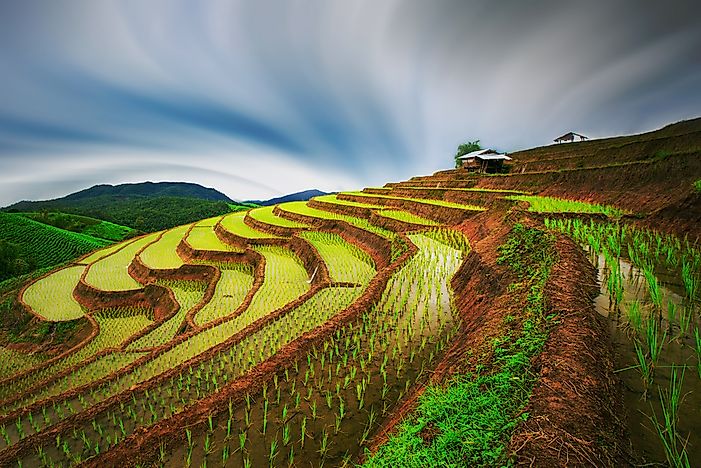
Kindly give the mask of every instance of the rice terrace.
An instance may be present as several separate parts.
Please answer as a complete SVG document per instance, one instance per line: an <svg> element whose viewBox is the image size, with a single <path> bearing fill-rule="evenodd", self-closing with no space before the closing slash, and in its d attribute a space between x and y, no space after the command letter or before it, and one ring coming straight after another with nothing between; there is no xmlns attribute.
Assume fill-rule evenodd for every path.
<svg viewBox="0 0 701 468"><path fill-rule="evenodd" d="M578 467L701 467L701 3L697 0L586 2L492 2L479 0L283 1L239 0L21 0L0 5L0 468L361 467L367 468Z"/></svg>
<svg viewBox="0 0 701 468"><path fill-rule="evenodd" d="M60 252L65 245L86 246L75 260L55 259L61 265L4 285L4 315L30 331L8 341L2 349L0 396L0 463L4 466L344 466L465 466L514 464L622 466L648 462L687 466L701 457L701 324L699 320L701 252L699 248L701 119L640 135L537 148L512 154L510 173L484 174L460 168L373 188L236 211L103 245L78 234L48 250ZM64 340L32 339L32 329L68 327ZM23 230L31 218L3 212L3 230Z"/></svg>

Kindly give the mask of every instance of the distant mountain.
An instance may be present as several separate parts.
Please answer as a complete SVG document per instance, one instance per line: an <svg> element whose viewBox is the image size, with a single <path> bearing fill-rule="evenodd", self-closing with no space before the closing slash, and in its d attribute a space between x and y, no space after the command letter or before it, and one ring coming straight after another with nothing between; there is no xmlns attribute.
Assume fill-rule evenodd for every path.
<svg viewBox="0 0 701 468"><path fill-rule="evenodd" d="M234 202L224 194L212 188L204 187L198 184L181 182L143 182L141 183L135 183L115 185L104 184L91 187L52 201L59 201L64 200L71 201L104 196L127 197L170 197L193 198L215 201Z"/></svg>
<svg viewBox="0 0 701 468"><path fill-rule="evenodd" d="M323 192L315 189L312 189L290 194L280 197L274 198L267 200L251 200L246 203L252 203L263 206L267 206L274 205L280 203L295 201L304 201L308 200L313 197L329 194L327 192Z"/></svg>
<svg viewBox="0 0 701 468"><path fill-rule="evenodd" d="M107 185L99 185L57 199L44 201L23 201L7 207L2 211L17 212L61 212L91 217L139 230L148 233L250 207L235 202L217 190L190 183L172 182L153 183L146 182L137 184Z"/></svg>

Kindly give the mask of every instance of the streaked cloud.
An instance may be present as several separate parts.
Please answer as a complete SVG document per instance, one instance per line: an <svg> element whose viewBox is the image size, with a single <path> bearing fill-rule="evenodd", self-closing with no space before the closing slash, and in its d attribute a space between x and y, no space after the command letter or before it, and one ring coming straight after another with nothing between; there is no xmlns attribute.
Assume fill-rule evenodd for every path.
<svg viewBox="0 0 701 468"><path fill-rule="evenodd" d="M603 3L540 1L293 1L153 1L27 0L0 4L0 205L24 198L53 197L94 184L147 180L187 180L215 187L235 198L261 198L313 187L329 190L373 185L449 167L453 150L461 140L479 138L487 145L509 150L549 143L553 137L569 129L596 136L648 130L672 121L698 116L701 103L701 7L695 1L647 2L621 0Z"/></svg>

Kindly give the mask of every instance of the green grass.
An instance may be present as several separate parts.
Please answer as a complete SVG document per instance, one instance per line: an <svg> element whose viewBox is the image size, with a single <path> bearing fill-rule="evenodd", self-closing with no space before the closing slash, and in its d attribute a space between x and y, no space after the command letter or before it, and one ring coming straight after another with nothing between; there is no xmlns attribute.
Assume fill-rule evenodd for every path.
<svg viewBox="0 0 701 468"><path fill-rule="evenodd" d="M209 227L213 228L216 224L219 221L224 217L222 216L217 216L215 217L208 218L200 221L195 224L196 227Z"/></svg>
<svg viewBox="0 0 701 468"><path fill-rule="evenodd" d="M422 225L429 226L436 226L440 224L434 221L428 219L405 211L399 210L394 210L384 209L379 212L380 215L386 217L409 223Z"/></svg>
<svg viewBox="0 0 701 468"><path fill-rule="evenodd" d="M261 246L254 249L265 257L266 262L265 279L261 287L254 297L251 304L243 316L254 317L252 321L282 306L300 296L310 288L308 274L299 258L286 248L275 246Z"/></svg>
<svg viewBox="0 0 701 468"><path fill-rule="evenodd" d="M195 317L195 323L201 326L218 318L224 317L234 312L243 301L246 295L253 285L253 276L250 267L240 264L233 263L231 264L222 264L218 265L221 272L221 277L218 283L213 297Z"/></svg>
<svg viewBox="0 0 701 468"><path fill-rule="evenodd" d="M187 240L192 247L197 250L219 251L232 252L242 252L242 249L227 244L220 240L214 231L212 225L202 226L199 222L191 231L188 235Z"/></svg>
<svg viewBox="0 0 701 468"><path fill-rule="evenodd" d="M10 208L24 212L35 212L44 210L61 212L91 217L146 232L154 232L185 224L189 224L206 218L223 215L232 212L232 204L219 200L209 200L184 196L142 196L133 194L128 196L114 195L97 195L86 198L40 202L20 202Z"/></svg>
<svg viewBox="0 0 701 468"><path fill-rule="evenodd" d="M254 229L245 224L244 219L246 212L237 212L224 217L221 222L221 226L228 231L234 234L247 239L280 238L277 236L260 231Z"/></svg>
<svg viewBox="0 0 701 468"><path fill-rule="evenodd" d="M359 228L373 233L390 240L396 238L396 233L374 225L370 223L367 219L345 215L329 211L322 210L310 207L303 201L286 203L281 209L288 212L309 216L321 219L334 220L342 220ZM321 199L324 197L316 197L316 199ZM333 202L326 200L330 203L337 203Z"/></svg>
<svg viewBox="0 0 701 468"><path fill-rule="evenodd" d="M120 250L108 256L102 258L91 265L86 276L86 282L91 285L99 289L110 291L118 291L139 289L143 286L130 276L127 269L138 251L148 244L157 239L158 233L154 233L140 238L135 241L128 244Z"/></svg>
<svg viewBox="0 0 701 468"><path fill-rule="evenodd" d="M100 327L100 331L98 335L80 350L67 356L40 370L36 370L21 380L13 382L7 393L0 391L0 396L5 397L9 396L11 392L22 392L30 386L64 370L71 366L79 363L105 349L118 346L135 333L152 323L148 313L145 309L109 309L98 312L94 316ZM26 401L19 401L15 406L21 407ZM28 394L28 398L33 396Z"/></svg>
<svg viewBox="0 0 701 468"><path fill-rule="evenodd" d="M38 364L47 359L43 353L26 353L4 347L0 347L0 379L3 379Z"/></svg>
<svg viewBox="0 0 701 468"><path fill-rule="evenodd" d="M130 243L135 241L133 240L129 240L120 243L114 244L108 247L98 250L82 259L79 263L82 264L90 264L95 262L103 258Z"/></svg>
<svg viewBox="0 0 701 468"><path fill-rule="evenodd" d="M83 317L84 313L83 309L75 299L72 294L84 270L84 266L72 266L57 271L35 282L24 291L23 300L39 315L48 321L69 321Z"/></svg>
<svg viewBox="0 0 701 468"><path fill-rule="evenodd" d="M584 213L603 214L607 216L617 218L627 213L615 207L584 202L580 201L568 200L551 197L533 196L518 196L507 196L506 198L512 200L529 202L529 211L543 213Z"/></svg>
<svg viewBox="0 0 701 468"><path fill-rule="evenodd" d="M323 202L356 207L374 209L380 209L384 207L374 204L364 203L353 201L338 199L337 194L330 194L328 195L314 197L314 200L317 200ZM365 195L370 195L369 193Z"/></svg>
<svg viewBox="0 0 701 468"><path fill-rule="evenodd" d="M16 276L28 273L37 269L55 266L66 262L97 249L110 245L110 241L68 231L37 222L20 215L0 212L0 281Z"/></svg>
<svg viewBox="0 0 701 468"><path fill-rule="evenodd" d="M164 233L161 239L147 247L140 255L141 260L148 266L155 269L173 269L178 268L184 264L176 249L182 239L185 235L190 226L186 225L174 228Z"/></svg>
<svg viewBox="0 0 701 468"><path fill-rule="evenodd" d="M494 363L490 366L493 370L454 376L445 386L430 385L421 396L415 412L400 425L397 432L366 462L365 467L380 467L509 466L507 447L513 431L528 415L522 411L529 399L535 377L530 368L530 359L541 351L547 337L547 319L543 290L554 260L554 238L545 232L516 225L506 243L501 247L498 262L509 266L519 281L513 285L527 294L522 327L515 337L511 332L494 341Z"/></svg>
<svg viewBox="0 0 701 468"><path fill-rule="evenodd" d="M87 365L76 370L69 375L60 379L39 392L33 394L29 403L52 396L60 394L73 388L88 384L108 375L130 364L146 353L128 352L114 352L106 355Z"/></svg>
<svg viewBox="0 0 701 468"><path fill-rule="evenodd" d="M267 224L291 228L305 228L309 227L305 224L279 217L273 213L274 206L267 206L254 209L249 211L249 215L253 218ZM287 203L284 203L279 206L284 209Z"/></svg>
<svg viewBox="0 0 701 468"><path fill-rule="evenodd" d="M130 344L127 349L132 350L139 350L159 346L164 344L173 339L184 322L186 313L202 300L206 287L205 283L193 281L160 281L156 283L172 290L180 307L178 312L147 334Z"/></svg>
<svg viewBox="0 0 701 468"><path fill-rule="evenodd" d="M481 188L471 187L473 188L450 187L418 187L402 186L401 189L420 190L435 190L456 191L492 193L499 193L519 195L527 195L529 192L517 190L499 189Z"/></svg>
<svg viewBox="0 0 701 468"><path fill-rule="evenodd" d="M455 208L473 211L484 211L486 208L474 205L457 203L440 200L435 200L419 198L400 197L378 194L370 194L363 192L358 191L354 192L343 192L343 194L352 195L362 197L369 197L389 199L403 200L441 207Z"/></svg>
<svg viewBox="0 0 701 468"><path fill-rule="evenodd" d="M346 282L354 282L362 284L367 284L376 273L372 259L363 251L354 245L347 242L340 236L336 234L317 232L304 232L300 236L309 242L317 249L328 269L331 277L333 281Z"/></svg>
<svg viewBox="0 0 701 468"><path fill-rule="evenodd" d="M29 213L21 213L21 215L35 221L73 232L83 234L102 239L118 242L134 236L139 232L129 227L90 217L58 212L31 212Z"/></svg>
<svg viewBox="0 0 701 468"><path fill-rule="evenodd" d="M701 179L699 179L695 181L693 185L694 187L695 192L700 193L701 193Z"/></svg>

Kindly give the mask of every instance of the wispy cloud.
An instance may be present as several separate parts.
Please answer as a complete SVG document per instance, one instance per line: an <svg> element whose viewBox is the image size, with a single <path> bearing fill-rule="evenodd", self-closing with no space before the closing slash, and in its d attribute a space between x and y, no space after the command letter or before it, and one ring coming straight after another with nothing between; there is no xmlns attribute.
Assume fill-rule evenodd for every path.
<svg viewBox="0 0 701 468"><path fill-rule="evenodd" d="M236 198L258 198L316 186L327 189L376 184L448 167L454 147L463 139L480 138L485 144L508 150L548 143L554 135L571 129L597 136L651 129L666 122L695 116L701 108L701 8L697 2L682 0L660 3L622 0L600 4L547 1L327 1L106 1L74 0L67 2L28 0L0 4L0 205L22 198L52 197L94 183L149 180L189 180L218 188Z"/></svg>

